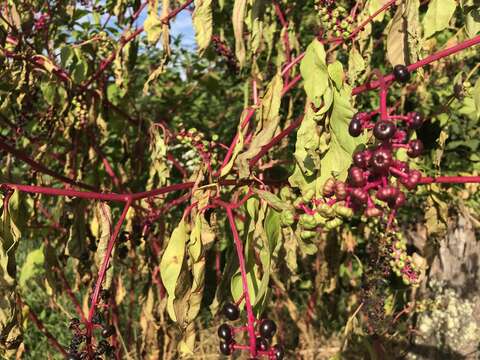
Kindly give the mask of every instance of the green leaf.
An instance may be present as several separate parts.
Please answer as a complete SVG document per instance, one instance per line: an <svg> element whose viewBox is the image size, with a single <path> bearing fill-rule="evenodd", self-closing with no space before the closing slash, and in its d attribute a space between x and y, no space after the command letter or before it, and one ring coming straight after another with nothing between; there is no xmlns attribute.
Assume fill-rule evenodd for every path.
<svg viewBox="0 0 480 360"><path fill-rule="evenodd" d="M198 47L199 52L202 53L208 46L211 40L212 34L212 0L194 0L195 8L192 16L192 20L195 31L195 36Z"/></svg>
<svg viewBox="0 0 480 360"><path fill-rule="evenodd" d="M322 97L329 86L329 76L326 61L326 55L323 44L322 44L316 39L306 48L305 56L301 62L300 69L304 83L304 87L308 97L314 104L318 108L321 104Z"/></svg>
<svg viewBox="0 0 480 360"><path fill-rule="evenodd" d="M331 64L328 65L328 72L330 77L333 81L338 89L342 88L344 77L344 73L342 64L338 61L336 61Z"/></svg>
<svg viewBox="0 0 480 360"><path fill-rule="evenodd" d="M20 272L19 281L19 287L25 288L28 280L44 272L43 264L45 260L44 253L43 244L40 248L30 251L27 256L24 263L21 268Z"/></svg>
<svg viewBox="0 0 480 360"><path fill-rule="evenodd" d="M173 306L173 302L175 299L175 291L177 283L182 267L183 262L184 260L186 243L188 239L187 227L183 218L171 235L170 239L164 252L160 264L160 272L162 281L168 295L167 310L173 322L177 320Z"/></svg>
<svg viewBox="0 0 480 360"><path fill-rule="evenodd" d="M363 135L356 138L351 137L348 132L349 123L354 113L354 110L352 105L351 90L348 86L339 91L334 90L334 98L333 107L330 120L331 140L329 149L326 154L321 160L320 173L316 180L316 190L317 194L321 193L325 181L333 176L341 180L346 179L348 169L352 162L352 156L356 148L361 144L366 142L367 136Z"/></svg>
<svg viewBox="0 0 480 360"><path fill-rule="evenodd" d="M465 30L469 38L472 38L477 35L480 31L480 8L471 7L466 13L465 16Z"/></svg>
<svg viewBox="0 0 480 360"><path fill-rule="evenodd" d="M253 191L263 200L267 202L269 206L270 206L275 209L280 211L283 210L287 210L292 211L295 209L287 202L285 202L272 193L271 192L258 189L254 189Z"/></svg>
<svg viewBox="0 0 480 360"><path fill-rule="evenodd" d="M235 39L235 53L241 67L245 65L246 52L244 40L244 20L246 12L246 0L235 0L234 5L232 16L232 20L233 28Z"/></svg>
<svg viewBox="0 0 480 360"><path fill-rule="evenodd" d="M432 0L429 4L427 12L423 19L424 33L424 37L427 38L433 35L437 32L441 31L448 27L451 19L454 13L457 6L457 1L453 0Z"/></svg>

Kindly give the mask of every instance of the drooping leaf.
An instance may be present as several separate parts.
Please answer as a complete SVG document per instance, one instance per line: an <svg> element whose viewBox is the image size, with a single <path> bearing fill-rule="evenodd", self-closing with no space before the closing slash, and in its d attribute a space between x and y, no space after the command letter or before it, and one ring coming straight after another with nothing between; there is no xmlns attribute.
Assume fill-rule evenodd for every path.
<svg viewBox="0 0 480 360"><path fill-rule="evenodd" d="M91 223L92 233L98 240L94 259L97 267L99 270L103 262L112 233L112 219L111 210L107 203L97 202L94 212L94 218ZM111 285L113 274L113 268L111 265L107 271L104 287L108 289Z"/></svg>
<svg viewBox="0 0 480 360"><path fill-rule="evenodd" d="M173 306L173 303L175 299L175 291L178 279L180 275L185 254L185 248L188 238L187 227L183 218L172 233L162 257L160 265L160 272L162 281L168 296L167 310L171 318L175 321L177 320Z"/></svg>
<svg viewBox="0 0 480 360"><path fill-rule="evenodd" d="M162 22L158 13L159 5L157 0L153 0L148 2L148 14L143 26L147 35L147 40L152 44L157 43L162 33Z"/></svg>
<svg viewBox="0 0 480 360"><path fill-rule="evenodd" d="M212 35L212 0L194 0L195 8L192 16L192 20L195 31L195 36L198 47L199 52L201 53L209 46Z"/></svg>
<svg viewBox="0 0 480 360"><path fill-rule="evenodd" d="M246 8L247 0L235 0L233 9L232 18L233 29L235 37L235 53L241 67L243 67L245 63L246 56L246 52L244 40L244 20L246 12Z"/></svg>
<svg viewBox="0 0 480 360"><path fill-rule="evenodd" d="M304 87L308 97L318 109L321 105L322 97L329 86L329 78L324 47L316 38L306 49L305 56L302 60L300 67L301 72L304 83Z"/></svg>

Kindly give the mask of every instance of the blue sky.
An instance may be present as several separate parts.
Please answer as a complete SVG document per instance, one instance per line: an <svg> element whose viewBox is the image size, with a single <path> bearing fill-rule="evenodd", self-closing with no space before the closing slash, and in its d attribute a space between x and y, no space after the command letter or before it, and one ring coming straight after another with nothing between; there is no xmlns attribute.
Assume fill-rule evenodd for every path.
<svg viewBox="0 0 480 360"><path fill-rule="evenodd" d="M171 22L171 36L176 37L181 36L182 41L181 42L182 47L194 50L196 46L195 42L195 38L191 15L190 11L186 10L182 10ZM137 23L143 23L147 15L147 10L144 10L142 14L138 19Z"/></svg>

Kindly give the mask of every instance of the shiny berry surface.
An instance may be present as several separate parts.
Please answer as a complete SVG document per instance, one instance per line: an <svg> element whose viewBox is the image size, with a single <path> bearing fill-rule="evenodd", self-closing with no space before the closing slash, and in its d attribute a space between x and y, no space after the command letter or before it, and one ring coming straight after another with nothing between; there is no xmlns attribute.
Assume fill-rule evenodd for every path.
<svg viewBox="0 0 480 360"><path fill-rule="evenodd" d="M361 187L365 186L366 182L366 180L364 177L364 173L362 169L358 167L351 167L349 170L349 182L352 186L357 187Z"/></svg>
<svg viewBox="0 0 480 360"><path fill-rule="evenodd" d="M266 319L261 322L259 329L260 335L264 338L269 339L273 337L277 329L275 322L269 319Z"/></svg>
<svg viewBox="0 0 480 360"><path fill-rule="evenodd" d="M353 118L350 123L348 129L349 133L352 137L356 137L360 136L363 130L361 121L359 119Z"/></svg>
<svg viewBox="0 0 480 360"><path fill-rule="evenodd" d="M374 152L370 162L373 170L378 173L386 173L388 170L392 162L392 155L390 150L384 149L379 149Z"/></svg>
<svg viewBox="0 0 480 360"><path fill-rule="evenodd" d="M223 324L219 326L217 333L219 337L220 338L228 342L229 341L232 339L232 335L233 336L231 327L227 324Z"/></svg>
<svg viewBox="0 0 480 360"><path fill-rule="evenodd" d="M410 74L406 66L404 65L399 65L396 65L393 70L393 74L396 81L400 83L407 83L410 79Z"/></svg>
<svg viewBox="0 0 480 360"><path fill-rule="evenodd" d="M229 303L225 304L222 311L224 316L229 320L232 321L234 321L238 319L240 315L240 312L238 306L232 303Z"/></svg>
<svg viewBox="0 0 480 360"><path fill-rule="evenodd" d="M278 344L277 344L273 346L272 351L273 349L274 359L277 360L283 360L285 355L285 353L283 349L283 347Z"/></svg>
<svg viewBox="0 0 480 360"><path fill-rule="evenodd" d="M231 344L225 342L221 342L219 346L220 351L223 355L227 355L227 356L232 354L232 348Z"/></svg>
<svg viewBox="0 0 480 360"><path fill-rule="evenodd" d="M256 347L258 351L267 351L269 347L269 341L266 339L261 337L257 337L256 340Z"/></svg>
<svg viewBox="0 0 480 360"><path fill-rule="evenodd" d="M376 139L383 141L391 139L395 134L396 130L396 128L395 124L389 121L380 121L376 123L374 128L373 133Z"/></svg>
<svg viewBox="0 0 480 360"><path fill-rule="evenodd" d="M422 115L421 114L417 112L414 112L410 114L410 118L409 127L412 129L416 130L421 128L423 124L424 120Z"/></svg>
<svg viewBox="0 0 480 360"><path fill-rule="evenodd" d="M409 144L409 148L407 152L407 155L410 157L415 158L419 156L423 153L424 148L423 144L421 140L411 140Z"/></svg>

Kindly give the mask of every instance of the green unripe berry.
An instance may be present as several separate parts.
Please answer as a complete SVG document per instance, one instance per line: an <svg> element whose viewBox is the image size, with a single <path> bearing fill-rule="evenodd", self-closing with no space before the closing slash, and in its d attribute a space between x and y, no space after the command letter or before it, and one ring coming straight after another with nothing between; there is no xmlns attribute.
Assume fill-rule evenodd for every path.
<svg viewBox="0 0 480 360"><path fill-rule="evenodd" d="M348 219L353 217L354 214L352 209L344 206L343 205L335 204L333 207L334 210L336 214L343 217Z"/></svg>
<svg viewBox="0 0 480 360"><path fill-rule="evenodd" d="M316 228L317 224L317 223L313 215L306 214L302 214L299 218L299 224L304 228L309 230L312 229Z"/></svg>
<svg viewBox="0 0 480 360"><path fill-rule="evenodd" d="M293 193L290 187L286 186L280 190L280 194L279 194L281 199L285 201L289 200L293 197Z"/></svg>
<svg viewBox="0 0 480 360"><path fill-rule="evenodd" d="M345 30L346 29L349 27L349 23L345 20L344 20L340 23L340 27Z"/></svg>
<svg viewBox="0 0 480 360"><path fill-rule="evenodd" d="M317 208L317 212L318 210L319 214L327 218L331 218L335 217L335 213L334 209L327 204L323 203L324 204L320 204Z"/></svg>
<svg viewBox="0 0 480 360"><path fill-rule="evenodd" d="M311 238L315 236L317 232L308 230L303 230L302 232L301 230L300 237L304 240L306 240Z"/></svg>
<svg viewBox="0 0 480 360"><path fill-rule="evenodd" d="M286 226L291 226L294 222L294 214L291 212L287 210L283 210L281 214L280 220L282 225L288 227Z"/></svg>
<svg viewBox="0 0 480 360"><path fill-rule="evenodd" d="M305 202L310 202L314 196L315 194L315 190L311 189L308 189L303 195L302 193L302 198L304 201Z"/></svg>
<svg viewBox="0 0 480 360"><path fill-rule="evenodd" d="M328 219L324 217L318 213L315 213L314 216L315 222L316 220L317 225L321 226L325 225L328 220Z"/></svg>
<svg viewBox="0 0 480 360"><path fill-rule="evenodd" d="M343 221L339 218L335 218L335 219L328 221L327 222L325 226L327 230L332 230L337 228L343 224Z"/></svg>

